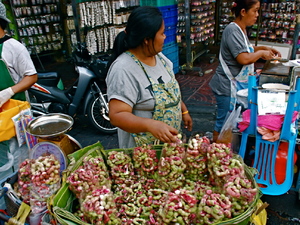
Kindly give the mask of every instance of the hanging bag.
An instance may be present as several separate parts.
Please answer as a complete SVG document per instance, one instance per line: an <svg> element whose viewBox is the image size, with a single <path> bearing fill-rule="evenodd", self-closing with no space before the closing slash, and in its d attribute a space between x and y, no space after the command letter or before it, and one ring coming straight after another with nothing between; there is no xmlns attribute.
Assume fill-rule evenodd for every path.
<svg viewBox="0 0 300 225"><path fill-rule="evenodd" d="M237 127L238 120L241 110L241 106L237 107L239 108L233 110L229 115L226 120L222 128L218 137L217 142L218 143L230 144L232 141L232 130Z"/></svg>

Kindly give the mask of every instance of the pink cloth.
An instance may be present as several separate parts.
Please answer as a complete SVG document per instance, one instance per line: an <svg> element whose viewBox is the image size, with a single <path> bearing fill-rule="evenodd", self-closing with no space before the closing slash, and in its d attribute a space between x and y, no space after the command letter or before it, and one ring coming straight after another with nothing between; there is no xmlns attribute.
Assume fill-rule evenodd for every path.
<svg viewBox="0 0 300 225"><path fill-rule="evenodd" d="M272 142L274 142L278 140L279 140L280 136L280 130L276 130L276 131L268 129L269 128L261 127L257 127L257 131L262 135L262 139L265 140Z"/></svg>
<svg viewBox="0 0 300 225"><path fill-rule="evenodd" d="M268 129L272 131L277 131L281 129L284 119L284 115L273 115L269 114L271 115L260 115L259 114L257 123L258 127L263 127ZM240 132L242 132L249 126L250 122L250 117L251 111L249 108L242 113L242 117L243 119L240 123L239 121L238 127L240 130ZM293 122L297 119L298 113L299 112L295 111L293 113L292 122Z"/></svg>
<svg viewBox="0 0 300 225"><path fill-rule="evenodd" d="M250 123L250 111L252 110L248 109L246 110L242 113L242 117L243 119L242 121L238 123L238 127L240 131L241 132L242 132L246 129L247 129Z"/></svg>

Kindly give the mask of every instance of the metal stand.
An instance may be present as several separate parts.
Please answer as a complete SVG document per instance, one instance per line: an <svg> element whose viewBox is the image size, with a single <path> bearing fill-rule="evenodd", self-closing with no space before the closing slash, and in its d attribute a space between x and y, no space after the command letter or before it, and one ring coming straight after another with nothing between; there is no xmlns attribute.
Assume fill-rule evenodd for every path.
<svg viewBox="0 0 300 225"><path fill-rule="evenodd" d="M197 55L195 51L192 51L191 42L191 33L190 8L190 0L185 0L185 29L186 53L186 64L182 65L181 68L181 72L182 74L186 74L186 71L197 71L199 75L199 76L203 76L204 74L201 68L199 67L194 67L193 64L196 59L202 55L206 54L210 51L208 49L204 49L198 53L197 52Z"/></svg>
<svg viewBox="0 0 300 225"><path fill-rule="evenodd" d="M77 10L77 4L76 0L72 0L72 6L73 16L74 20L75 28L77 43L80 44L81 44L80 28L79 27L79 18Z"/></svg>
<svg viewBox="0 0 300 225"><path fill-rule="evenodd" d="M185 37L186 45L186 64L182 65L181 68L181 72L184 74L186 74L186 70L198 71L199 75L199 76L203 76L203 72L201 68L199 67L193 67L193 62L201 55L205 53L205 52L198 54L194 56L193 55L191 48L191 38L190 15L190 0L185 0L185 27L186 35L185 33L186 39Z"/></svg>
<svg viewBox="0 0 300 225"><path fill-rule="evenodd" d="M296 25L294 34L293 39L293 47L290 59L292 59L292 60L296 58L297 44L300 32L300 14L297 14L297 23Z"/></svg>

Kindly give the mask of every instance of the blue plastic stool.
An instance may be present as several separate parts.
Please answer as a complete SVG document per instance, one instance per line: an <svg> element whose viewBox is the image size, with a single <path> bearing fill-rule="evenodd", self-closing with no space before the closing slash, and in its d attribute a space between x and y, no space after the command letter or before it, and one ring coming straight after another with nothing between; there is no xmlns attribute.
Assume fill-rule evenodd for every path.
<svg viewBox="0 0 300 225"><path fill-rule="evenodd" d="M256 77L254 76L249 76L248 83L248 109L250 109L251 111L250 115L250 123L248 127L242 132L241 143L239 151L239 155L244 159L249 135L253 135L253 137L256 133L256 127L255 123L252 123L251 121L253 121L256 116L256 114L254 110L251 109L253 109L253 105L254 101L256 98L254 98L255 96L253 93L253 87L257 86L256 85Z"/></svg>
<svg viewBox="0 0 300 225"><path fill-rule="evenodd" d="M262 135L256 131L256 135L255 154L254 163L253 167L258 170L258 174L255 175L255 179L259 186L263 194L272 195L281 195L285 193L291 189L293 181L294 174L293 170L294 166L294 153L297 135L297 128L291 131L293 112L297 110L299 101L299 95L296 95L297 91L290 91L289 96L288 103L280 136L280 139L274 142L270 142L262 139ZM285 174L285 180L281 183L277 183L276 178L275 170L276 156L278 151L278 147L281 142L288 142L288 149L286 163L286 170L282 172ZM257 115L257 104L253 104L251 111ZM258 88L253 88L254 99L257 99ZM257 125L257 116L255 116L251 123L255 124L255 128Z"/></svg>

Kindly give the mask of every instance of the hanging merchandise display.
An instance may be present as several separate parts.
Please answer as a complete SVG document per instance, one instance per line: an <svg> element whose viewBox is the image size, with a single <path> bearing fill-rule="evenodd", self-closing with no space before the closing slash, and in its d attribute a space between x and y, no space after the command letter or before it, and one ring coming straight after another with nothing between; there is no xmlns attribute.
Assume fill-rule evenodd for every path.
<svg viewBox="0 0 300 225"><path fill-rule="evenodd" d="M204 75L200 68L193 68L193 62L200 56L204 54L209 52L207 47L215 42L214 38L215 34L215 7L216 1L214 0L203 1L195 0L190 1L186 0L179 0L178 3L178 14L177 37L177 41L186 51L186 64L182 68L189 70L199 70L199 75Z"/></svg>
<svg viewBox="0 0 300 225"><path fill-rule="evenodd" d="M265 41L274 43L293 44L293 39L296 26L297 23L296 18L297 12L299 15L300 9L300 0L295 0L281 1L277 0L273 1L269 0L261 1L261 8L259 13L259 17L256 24L251 27L249 27L248 32L249 39L253 41ZM232 5L235 0L221 0L217 1L217 5L216 16L217 20L216 33L217 34L216 39L217 43L221 41L222 33L225 28L228 24L234 20L234 16L231 11Z"/></svg>
<svg viewBox="0 0 300 225"><path fill-rule="evenodd" d="M281 43L292 44L296 25L296 17L297 11L299 14L300 8L300 0L289 0L287 1L265 1L261 4L260 23L250 31L250 37L255 38L261 41L267 41Z"/></svg>
<svg viewBox="0 0 300 225"><path fill-rule="evenodd" d="M178 4L179 12L178 37L178 41L183 43L187 40L182 39L186 29L186 22L185 17L188 16L190 17L190 25L191 35L190 37L192 45L198 43L205 42L203 41L213 42L215 22L215 0L205 1L197 1L195 0L190 2L190 11L188 15L184 11L184 2L180 1Z"/></svg>
<svg viewBox="0 0 300 225"><path fill-rule="evenodd" d="M60 8L60 4L59 0L26 0L22 1L14 0L10 0L9 2L12 12L14 20L16 24L16 31L20 41L25 45L26 45L30 53L33 54L41 53L47 51L53 51L60 50L62 47L63 40Z"/></svg>
<svg viewBox="0 0 300 225"><path fill-rule="evenodd" d="M78 43L85 42L88 50L91 55L95 55L99 53L105 53L113 48L113 44L115 37L120 31L124 29L129 15L133 8L139 5L139 0L115 1L109 1L103 0L101 1L83 1L68 3L67 10L69 16L73 16L75 22L68 22L68 29L69 29L71 45L74 46Z"/></svg>
<svg viewBox="0 0 300 225"><path fill-rule="evenodd" d="M228 24L234 20L234 16L231 11L232 5L234 1L232 0L221 0L216 2L216 13L217 23L218 23L216 27L216 41L219 42L221 41L222 34L225 28Z"/></svg>

